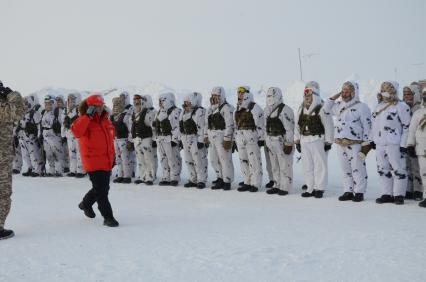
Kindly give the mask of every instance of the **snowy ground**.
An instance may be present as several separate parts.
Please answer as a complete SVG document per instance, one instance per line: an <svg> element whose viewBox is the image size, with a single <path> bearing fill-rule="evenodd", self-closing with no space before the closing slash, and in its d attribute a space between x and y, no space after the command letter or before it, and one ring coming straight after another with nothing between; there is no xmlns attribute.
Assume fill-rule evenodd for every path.
<svg viewBox="0 0 426 282"><path fill-rule="evenodd" d="M16 238L0 242L0 281L424 281L426 276L425 260L426 210L418 207L416 202L408 200L404 206L387 205L379 206L373 202L379 194L373 156L369 156L370 185L366 203L341 203L336 199L340 192L340 174L333 151L330 157L330 188L323 199L304 199L300 197L301 176L299 163L295 167L296 183L291 195L284 197L262 193L240 193L236 191L219 191L136 185L112 185L110 198L121 227L114 229L103 227L100 215L92 220L84 217L77 205L89 186L89 179L31 179L20 176L14 177L13 209L6 225L16 231Z"/></svg>

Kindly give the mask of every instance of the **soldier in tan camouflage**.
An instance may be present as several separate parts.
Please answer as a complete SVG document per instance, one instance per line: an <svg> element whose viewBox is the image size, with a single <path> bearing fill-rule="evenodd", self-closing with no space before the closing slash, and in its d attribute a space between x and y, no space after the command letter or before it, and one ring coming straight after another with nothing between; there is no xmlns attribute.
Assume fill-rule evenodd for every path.
<svg viewBox="0 0 426 282"><path fill-rule="evenodd" d="M21 95L7 87L3 87L3 85L0 81L0 240L9 238L14 236L14 231L4 229L4 226L6 218L9 213L11 205L12 183L12 167L14 155L13 144L13 135L14 123L19 121L24 116L24 104Z"/></svg>

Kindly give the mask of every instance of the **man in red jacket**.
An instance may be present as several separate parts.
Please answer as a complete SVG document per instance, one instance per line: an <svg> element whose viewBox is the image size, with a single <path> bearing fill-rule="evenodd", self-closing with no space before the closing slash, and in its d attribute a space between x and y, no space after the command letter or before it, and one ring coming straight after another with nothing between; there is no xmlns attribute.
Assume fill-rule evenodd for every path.
<svg viewBox="0 0 426 282"><path fill-rule="evenodd" d="M111 227L117 227L119 224L113 216L112 208L108 199L109 185L113 161L115 156L114 145L114 128L108 118L108 114L104 109L104 102L101 94L94 94L81 102L79 108L79 117L74 122L71 127L72 132L79 142L81 158L84 169L89 175L93 188L84 196L83 201L78 205L87 217L92 218L96 216L92 207L96 201L98 204L98 208L104 218L104 225Z"/></svg>

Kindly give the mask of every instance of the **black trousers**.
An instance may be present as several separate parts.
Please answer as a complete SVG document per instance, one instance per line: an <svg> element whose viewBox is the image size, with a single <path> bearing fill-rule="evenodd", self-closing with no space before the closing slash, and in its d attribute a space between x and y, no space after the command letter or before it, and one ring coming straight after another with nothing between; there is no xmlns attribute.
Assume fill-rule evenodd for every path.
<svg viewBox="0 0 426 282"><path fill-rule="evenodd" d="M100 212L104 218L113 218L113 214L110 202L109 203L108 195L110 187L109 185L110 181L111 171L96 171L92 172L88 172L89 176L92 183L92 189L84 196L83 201L84 206L88 207L92 207L95 202L99 203L98 204L98 208Z"/></svg>

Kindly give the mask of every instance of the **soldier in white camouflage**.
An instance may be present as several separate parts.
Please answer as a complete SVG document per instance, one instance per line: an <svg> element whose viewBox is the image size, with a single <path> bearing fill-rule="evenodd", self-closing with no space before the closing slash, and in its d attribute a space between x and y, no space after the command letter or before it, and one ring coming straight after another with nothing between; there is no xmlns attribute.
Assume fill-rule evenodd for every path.
<svg viewBox="0 0 426 282"><path fill-rule="evenodd" d="M21 95L7 87L3 87L3 85L0 81L0 240L9 238L14 236L14 232L11 230L4 229L4 226L6 218L9 213L11 205L12 183L12 167L14 155L13 150L13 137L14 123L18 122L23 117L24 111L24 104Z"/></svg>

